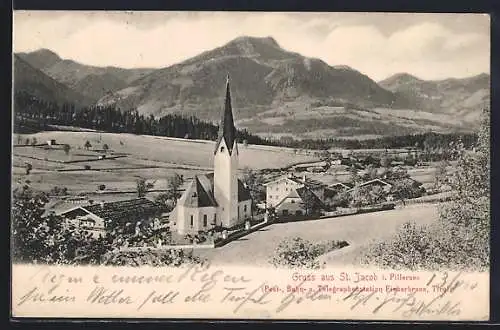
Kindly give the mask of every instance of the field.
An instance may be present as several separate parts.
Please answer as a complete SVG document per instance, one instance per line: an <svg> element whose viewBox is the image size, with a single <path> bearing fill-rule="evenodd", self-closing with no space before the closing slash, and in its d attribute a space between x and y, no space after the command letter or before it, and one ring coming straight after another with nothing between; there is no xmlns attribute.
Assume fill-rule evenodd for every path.
<svg viewBox="0 0 500 330"><path fill-rule="evenodd" d="M139 135L90 132L52 131L20 136L22 140L35 137L40 145L54 138L59 145L53 146L14 146L13 151L13 163L12 180L14 184L24 184L25 180L29 180L34 189L49 190L55 186L66 186L71 193L94 192L99 184L105 184L108 192L134 192L136 178L142 177L155 182L155 189L167 189L166 178L174 173L182 175L187 179L196 174L206 173L212 170L214 142ZM295 153L293 149L251 145L245 146L239 144L239 168L249 167L254 169L273 168L281 168L300 162L318 161L313 155ZM99 159L103 154L102 147L106 143L110 149L106 154L107 158L120 157L115 159ZM25 162L31 163L33 167L31 174L25 175ZM72 148L67 156L61 147L62 144L69 144ZM87 151L83 146L87 140L93 146Z"/></svg>
<svg viewBox="0 0 500 330"><path fill-rule="evenodd" d="M239 120L238 125L264 137L271 137L290 136L296 138L327 138L331 137L344 138L355 138L360 139L384 136L388 132L397 135L402 135L420 132L421 133L431 130L437 132L461 131L465 128L473 126L470 122L464 121L453 115L441 113L434 113L417 110L403 109L399 110L384 108L367 109L355 108L347 108L326 103L314 105L307 99L300 99L259 113L252 117Z"/></svg>
<svg viewBox="0 0 500 330"><path fill-rule="evenodd" d="M195 250L197 255L206 258L215 264L243 265L248 264L263 266L269 265L268 261L273 255L279 243L286 238L299 237L315 242L330 240L345 240L351 245L345 249L345 253L335 253L325 259L328 264L340 263L344 265L355 263L358 255L372 242L386 239L394 234L400 225L407 221L414 221L420 224L430 224L438 218L436 205L427 204L411 206L400 209L341 217L291 223L274 224L255 232L214 250Z"/></svg>

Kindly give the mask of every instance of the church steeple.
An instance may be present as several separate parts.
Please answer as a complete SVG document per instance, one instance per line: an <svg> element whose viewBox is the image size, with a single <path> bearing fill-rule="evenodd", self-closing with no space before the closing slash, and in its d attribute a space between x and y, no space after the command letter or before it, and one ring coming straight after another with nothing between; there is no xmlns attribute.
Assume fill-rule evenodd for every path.
<svg viewBox="0 0 500 330"><path fill-rule="evenodd" d="M224 140L226 145L228 149L229 154L231 154L233 149L234 143L236 139L236 130L234 124L232 109L230 90L230 84L229 75L227 75L226 87L226 91L223 115L219 127L218 139L216 145L215 154L222 140Z"/></svg>

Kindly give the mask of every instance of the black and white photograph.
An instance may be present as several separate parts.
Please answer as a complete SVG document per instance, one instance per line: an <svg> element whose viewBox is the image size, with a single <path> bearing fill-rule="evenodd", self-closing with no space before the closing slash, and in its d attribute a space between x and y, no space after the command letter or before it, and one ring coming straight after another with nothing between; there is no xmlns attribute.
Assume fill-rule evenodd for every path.
<svg viewBox="0 0 500 330"><path fill-rule="evenodd" d="M11 252L13 277L12 310L18 316L247 318L487 320L489 311L490 227L490 16L485 14L426 13L111 11L17 11L13 13L12 171Z"/></svg>

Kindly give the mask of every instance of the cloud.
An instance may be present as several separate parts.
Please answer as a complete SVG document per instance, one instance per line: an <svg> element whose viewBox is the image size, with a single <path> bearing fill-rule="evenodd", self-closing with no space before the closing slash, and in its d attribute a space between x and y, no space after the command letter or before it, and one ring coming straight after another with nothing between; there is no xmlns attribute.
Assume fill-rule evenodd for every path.
<svg viewBox="0 0 500 330"><path fill-rule="evenodd" d="M381 28L384 21L401 20L405 17L386 15L377 25L365 19L368 15L348 15L321 13L308 14L260 13L225 13L221 12L181 13L94 13L90 14L61 12L56 15L52 13L16 12L14 16L14 51L30 51L39 48L50 48L65 58L70 58L83 63L97 65L112 65L124 67L164 67L196 55L203 51L220 46L240 35L261 36L273 36L283 48L301 53L306 56L319 58L332 65L349 65L377 80L398 72L408 72L426 79L435 79L453 76L464 76L489 70L489 34L457 31L435 21L422 21L398 28L390 33Z"/></svg>
<svg viewBox="0 0 500 330"><path fill-rule="evenodd" d="M325 61L331 64L346 64L366 73L376 79L382 79L395 72L408 72L426 79L436 79L455 76L467 76L476 72L489 72L489 37L474 33L458 34L438 24L432 23L421 23L385 36L372 26L354 26L338 28L331 32L322 45Z"/></svg>

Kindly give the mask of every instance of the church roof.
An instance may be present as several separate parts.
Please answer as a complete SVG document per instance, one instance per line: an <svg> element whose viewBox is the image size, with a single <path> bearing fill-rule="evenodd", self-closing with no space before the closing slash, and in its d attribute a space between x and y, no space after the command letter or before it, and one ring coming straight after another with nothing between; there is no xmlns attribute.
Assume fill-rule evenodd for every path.
<svg viewBox="0 0 500 330"><path fill-rule="evenodd" d="M210 173L205 175L197 175L188 186L178 203L180 205L190 207L214 207L218 206L214 196L214 173ZM245 186L241 180L238 180L238 202L249 200L251 199L250 191Z"/></svg>
<svg viewBox="0 0 500 330"><path fill-rule="evenodd" d="M234 124L232 109L230 90L229 76L228 75L226 85L226 94L225 98L224 109L221 121L219 128L218 138L214 152L214 155L217 150L222 140L224 140L226 145L228 149L229 154L231 154L233 149L234 143L236 139L236 130Z"/></svg>
<svg viewBox="0 0 500 330"><path fill-rule="evenodd" d="M216 207L217 203L214 198L213 192L210 188L203 185L200 179L201 176L195 176L194 178L185 191L178 203L181 205L189 207Z"/></svg>

